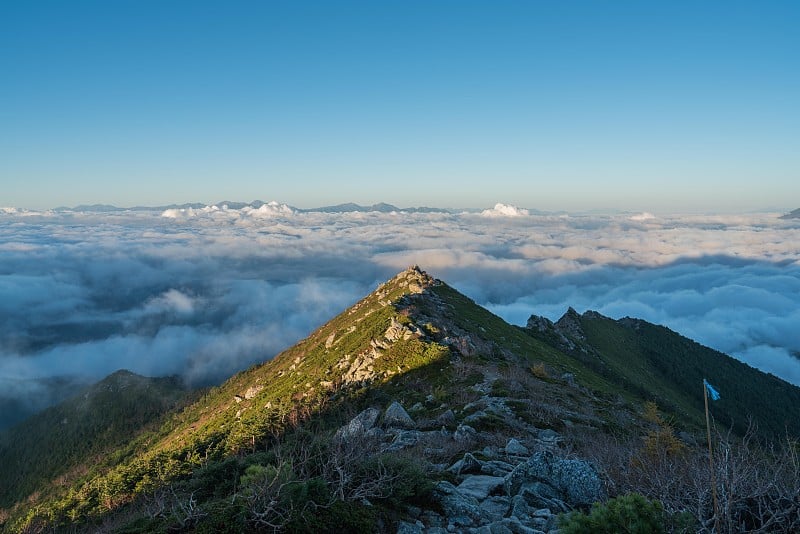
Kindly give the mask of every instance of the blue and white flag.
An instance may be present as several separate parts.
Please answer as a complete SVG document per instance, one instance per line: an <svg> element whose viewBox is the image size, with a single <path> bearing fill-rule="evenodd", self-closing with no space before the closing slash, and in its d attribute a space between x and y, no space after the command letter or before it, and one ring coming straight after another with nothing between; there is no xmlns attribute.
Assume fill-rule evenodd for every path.
<svg viewBox="0 0 800 534"><path fill-rule="evenodd" d="M718 391L710 384L705 380L707 379L703 379L703 382L706 389L709 395L713 401L719 400L720 399L720 395Z"/></svg>

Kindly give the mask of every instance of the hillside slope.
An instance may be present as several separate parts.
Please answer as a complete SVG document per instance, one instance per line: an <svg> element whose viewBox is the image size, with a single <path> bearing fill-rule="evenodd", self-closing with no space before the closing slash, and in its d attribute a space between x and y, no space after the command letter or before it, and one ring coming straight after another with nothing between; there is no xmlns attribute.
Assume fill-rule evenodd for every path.
<svg viewBox="0 0 800 534"><path fill-rule="evenodd" d="M52 528L129 532L194 531L394 531L398 521L417 521L426 528L450 527L459 530L476 527L555 529L555 513L588 506L616 489L608 467L597 472L586 461L567 458L576 451L588 455L598 452L597 444L624 444L616 450L637 454L642 440L655 430L672 437L670 425L641 409L651 387L660 391L665 408L691 406L694 394L656 376L633 388L639 374L622 381L619 366L607 357L610 372L580 353L551 339L561 334L555 328L540 336L509 324L415 267L408 269L274 359L237 374L181 410L174 411L161 425L107 455L85 476L45 494L32 493L2 514L5 532ZM621 334L616 324L588 323L585 330L599 329L594 343L611 355L600 340ZM649 366L644 350L629 352L642 368ZM696 516L706 521L706 500L694 499L704 507ZM666 441L672 448L683 450L672 438Z"/></svg>
<svg viewBox="0 0 800 534"><path fill-rule="evenodd" d="M795 219L800 218L800 208L799 208L779 217L782 219Z"/></svg>
<svg viewBox="0 0 800 534"><path fill-rule="evenodd" d="M47 492L55 484L63 486L78 479L86 473L89 464L107 461L110 453L132 443L133 439L146 428L151 428L165 414L179 407L189 399L189 394L176 378L147 378L125 371L118 371L71 398L32 417L0 434L0 508L6 507L36 491Z"/></svg>
<svg viewBox="0 0 800 534"><path fill-rule="evenodd" d="M578 359L602 376L641 398L654 401L663 409L679 417L683 424L700 427L704 424L702 380L706 379L722 392L722 399L714 404L712 412L718 423L725 427L732 427L742 435L753 422L760 437L774 440L786 436L800 436L800 389L784 381L749 366L729 356L699 344L665 327L632 318L614 320L592 311L580 315L571 308L555 324L540 316L531 316L526 329L529 334Z"/></svg>

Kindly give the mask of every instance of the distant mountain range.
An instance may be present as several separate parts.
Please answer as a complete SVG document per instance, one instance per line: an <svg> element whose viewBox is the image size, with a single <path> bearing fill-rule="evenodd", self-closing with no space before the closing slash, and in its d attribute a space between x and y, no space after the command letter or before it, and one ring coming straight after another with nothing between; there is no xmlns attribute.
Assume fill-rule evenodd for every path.
<svg viewBox="0 0 800 534"><path fill-rule="evenodd" d="M724 531L753 530L772 523L792 530L800 525L800 502L795 499L799 472L777 454L781 443L800 437L800 389L662 327L635 318L613 320L594 312L579 314L571 309L557 322L533 315L525 328L508 324L451 287L412 266L278 356L235 375L220 386L201 392L188 392L172 379L149 379L120 371L68 401L49 409L0 434L0 522L5 532L64 531L150 532L501 532L558 531L561 511L586 510L591 504L634 491L663 504L654 531L710 531L714 524L705 442L704 379L708 379L723 396L711 405L715 446L722 451L719 461L733 462L762 442L769 446L754 453L757 477L745 480L747 464L719 464L718 482L729 507Z"/></svg>
<svg viewBox="0 0 800 534"><path fill-rule="evenodd" d="M349 212L379 212L384 213L397 212L420 213L448 213L452 210L441 208L419 207L400 208L386 203L380 203L369 206L365 206L353 203L344 203L336 205L305 209L291 207L293 211L302 212L344 213ZM106 204L80 205L73 207L58 207L53 211L99 212L150 211L163 211L169 209L202 209L208 205L201 203L185 203L183 204L173 204L161 206L136 206L128 208L124 208ZM212 204L219 207L226 206L230 209L239 210L248 207L259 209L267 203L260 200L256 200L251 202L223 201Z"/></svg>

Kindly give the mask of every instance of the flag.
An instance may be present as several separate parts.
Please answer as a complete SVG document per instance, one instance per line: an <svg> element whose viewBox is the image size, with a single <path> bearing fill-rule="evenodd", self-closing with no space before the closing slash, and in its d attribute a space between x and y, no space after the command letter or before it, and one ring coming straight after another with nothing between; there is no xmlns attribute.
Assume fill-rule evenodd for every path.
<svg viewBox="0 0 800 534"><path fill-rule="evenodd" d="M706 389L709 395L713 401L719 400L720 399L720 395L718 391L710 384L704 379L703 378L703 382Z"/></svg>

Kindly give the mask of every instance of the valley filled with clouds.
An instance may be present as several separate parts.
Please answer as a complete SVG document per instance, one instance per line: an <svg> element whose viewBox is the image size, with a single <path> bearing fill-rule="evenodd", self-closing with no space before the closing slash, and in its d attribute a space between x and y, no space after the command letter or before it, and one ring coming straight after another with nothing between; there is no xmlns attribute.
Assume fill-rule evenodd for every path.
<svg viewBox="0 0 800 534"><path fill-rule="evenodd" d="M646 213L611 215L545 215L503 204L483 211L457 213L301 212L283 204L271 203L255 208L227 209L223 207L101 212L36 212L12 209L0 210L0 399L1 427L58 400L79 384L94 381L122 367L146 375L178 374L192 387L213 384L292 345L403 268L416 263L512 323L523 325L532 313L558 319L570 305L580 312L591 309L613 318L632 316L658 323L800 386L800 289L800 220L779 220L776 213L729 216L663 216Z"/></svg>

